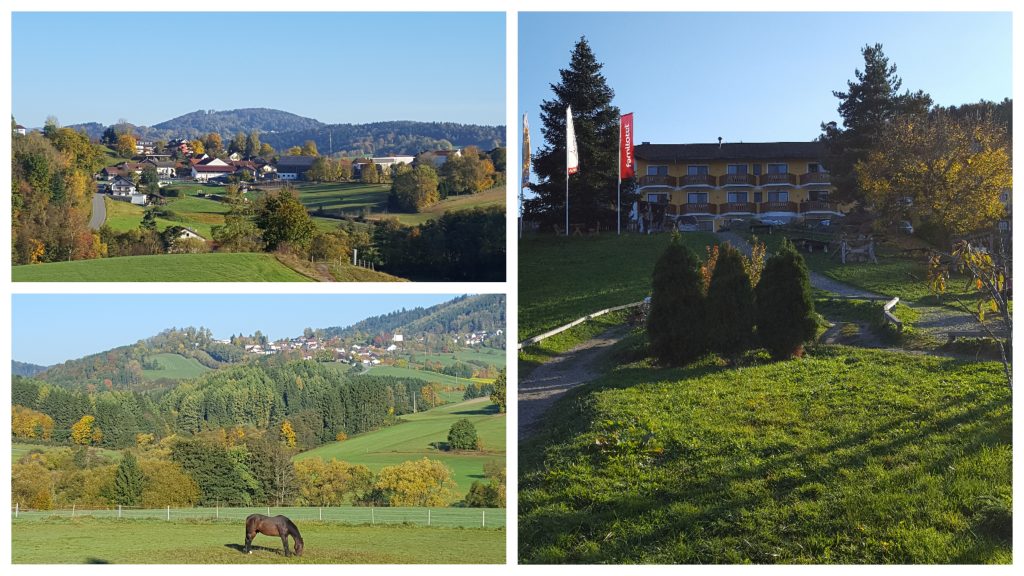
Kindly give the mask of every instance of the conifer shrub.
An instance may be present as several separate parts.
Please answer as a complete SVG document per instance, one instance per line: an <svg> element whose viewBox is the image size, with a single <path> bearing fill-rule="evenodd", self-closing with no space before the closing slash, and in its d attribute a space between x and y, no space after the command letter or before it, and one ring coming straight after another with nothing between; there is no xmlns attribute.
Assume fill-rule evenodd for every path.
<svg viewBox="0 0 1024 576"><path fill-rule="evenodd" d="M694 360L707 351L707 343L703 332L705 296L702 287L697 258L681 241L676 233L656 264L653 272L652 291L647 327L652 355L662 364L673 365L682 365Z"/></svg>
<svg viewBox="0 0 1024 576"><path fill-rule="evenodd" d="M709 283L706 303L705 330L711 350L727 358L736 358L753 344L753 332L755 320L754 293L740 252L728 244L721 246L715 267Z"/></svg>
<svg viewBox="0 0 1024 576"><path fill-rule="evenodd" d="M808 271L804 260L787 238L778 253L767 261L756 289L757 328L760 341L776 360L802 356L803 344L815 336L816 325Z"/></svg>

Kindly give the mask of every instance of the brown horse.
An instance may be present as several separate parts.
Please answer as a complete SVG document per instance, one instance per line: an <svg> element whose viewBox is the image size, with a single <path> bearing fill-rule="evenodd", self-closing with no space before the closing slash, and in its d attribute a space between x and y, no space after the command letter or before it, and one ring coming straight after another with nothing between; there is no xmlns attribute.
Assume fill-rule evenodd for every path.
<svg viewBox="0 0 1024 576"><path fill-rule="evenodd" d="M246 518L245 552L251 554L251 543L256 534L260 533L270 536L281 536L285 556L289 557L288 536L292 536L296 555L301 556L304 547L303 540L296 525L289 519L282 515L271 517L259 514L252 514Z"/></svg>

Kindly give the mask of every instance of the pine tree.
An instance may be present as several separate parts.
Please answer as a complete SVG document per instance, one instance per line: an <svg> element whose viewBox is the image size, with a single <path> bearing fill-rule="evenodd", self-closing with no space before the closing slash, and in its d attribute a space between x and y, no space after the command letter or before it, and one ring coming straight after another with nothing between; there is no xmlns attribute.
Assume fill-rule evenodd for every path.
<svg viewBox="0 0 1024 576"><path fill-rule="evenodd" d="M724 244L721 249L709 285L707 297L705 330L712 350L728 358L734 358L747 349L752 342L755 317L753 290L740 253L729 244Z"/></svg>
<svg viewBox="0 0 1024 576"><path fill-rule="evenodd" d="M647 327L652 355L662 364L681 365L696 359L707 350L707 343L703 334L705 298L702 288L697 259L689 249L683 245L677 232L656 263L653 275L652 293Z"/></svg>
<svg viewBox="0 0 1024 576"><path fill-rule="evenodd" d="M141 504L142 494L144 487L145 479L134 453L126 451L118 466L114 481L114 496L117 504L127 506L137 506Z"/></svg>
<svg viewBox="0 0 1024 576"><path fill-rule="evenodd" d="M831 179L839 197L849 200L861 199L854 172L854 167L858 161L864 159L877 142L886 123L898 114L924 114L932 104L931 98L922 91L898 93L903 82L896 73L896 64L890 65L880 43L865 45L862 51L865 63L864 70L855 70L856 82L848 81L848 92L833 91L833 95L840 100L838 111L842 119L842 128L834 121L822 124L822 140L826 146L825 164L831 173Z"/></svg>
<svg viewBox="0 0 1024 576"><path fill-rule="evenodd" d="M803 344L814 337L816 330L813 302L811 298L809 275L804 260L787 238L783 243L779 253L768 260L755 291L756 297L758 334L762 344L778 360L802 355Z"/></svg>
<svg viewBox="0 0 1024 576"><path fill-rule="evenodd" d="M571 105L580 163L579 172L569 178L569 219L571 223L580 222L590 226L600 221L604 227L613 225L617 170L619 108L611 105L614 94L601 73L602 64L598 62L585 38L581 38L574 47L569 68L560 70L561 82L551 85L555 99L542 101L540 113L545 144L533 157L533 167L540 180L530 188L537 197L527 200L526 209L529 214L548 223L564 225L566 170L566 108Z"/></svg>

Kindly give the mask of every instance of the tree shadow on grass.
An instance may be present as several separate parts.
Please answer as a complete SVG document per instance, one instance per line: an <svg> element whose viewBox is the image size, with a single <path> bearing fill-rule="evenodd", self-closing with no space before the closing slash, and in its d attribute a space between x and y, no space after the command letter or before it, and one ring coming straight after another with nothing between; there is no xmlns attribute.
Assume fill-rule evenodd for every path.
<svg viewBox="0 0 1024 576"><path fill-rule="evenodd" d="M453 415L493 415L499 413L499 408L497 404L491 404L484 408L477 409L471 410L464 410L452 412Z"/></svg>
<svg viewBox="0 0 1024 576"><path fill-rule="evenodd" d="M85 563L88 564L109 564L111 563L107 560L97 558L93 558L91 557L86 559Z"/></svg>

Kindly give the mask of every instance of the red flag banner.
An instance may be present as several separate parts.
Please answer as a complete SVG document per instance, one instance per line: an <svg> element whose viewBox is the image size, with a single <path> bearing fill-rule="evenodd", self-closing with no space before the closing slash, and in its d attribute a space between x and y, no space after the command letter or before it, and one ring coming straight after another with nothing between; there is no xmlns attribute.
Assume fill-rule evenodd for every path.
<svg viewBox="0 0 1024 576"><path fill-rule="evenodd" d="M635 173L633 137L633 113L623 115L620 119L620 179L628 179L634 177Z"/></svg>
<svg viewBox="0 0 1024 576"><path fill-rule="evenodd" d="M571 175L577 173L579 169L579 156L572 117L571 106L567 106L566 113L567 134L566 137L567 159L567 174Z"/></svg>

